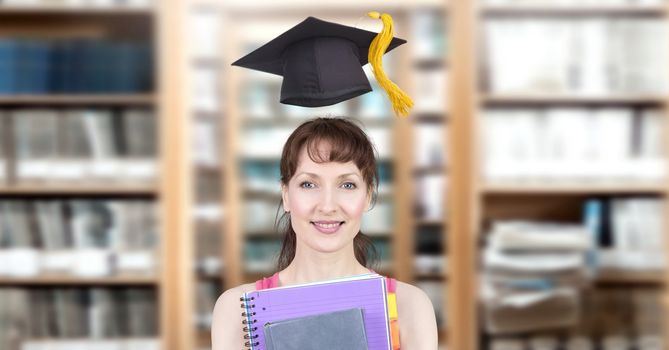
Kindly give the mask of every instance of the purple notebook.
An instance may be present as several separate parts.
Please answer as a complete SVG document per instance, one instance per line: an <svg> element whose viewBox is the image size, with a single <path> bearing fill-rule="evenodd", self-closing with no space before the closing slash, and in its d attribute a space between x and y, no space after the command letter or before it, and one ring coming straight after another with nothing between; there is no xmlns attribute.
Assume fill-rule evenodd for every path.
<svg viewBox="0 0 669 350"><path fill-rule="evenodd" d="M265 323L355 308L361 308L363 312L363 317L369 350L386 350L391 349L391 340L387 304L387 294L385 277L375 274L367 274L349 278L276 288L244 293L242 298L243 320L246 346L253 350L266 350L263 329Z"/></svg>

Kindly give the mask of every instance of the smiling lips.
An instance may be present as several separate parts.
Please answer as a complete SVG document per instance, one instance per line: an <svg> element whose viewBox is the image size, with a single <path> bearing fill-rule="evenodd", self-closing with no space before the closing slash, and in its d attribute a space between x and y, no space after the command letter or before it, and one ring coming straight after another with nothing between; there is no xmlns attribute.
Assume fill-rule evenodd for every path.
<svg viewBox="0 0 669 350"><path fill-rule="evenodd" d="M327 234L331 234L337 232L340 227L344 224L344 221L312 221L311 223L319 232Z"/></svg>

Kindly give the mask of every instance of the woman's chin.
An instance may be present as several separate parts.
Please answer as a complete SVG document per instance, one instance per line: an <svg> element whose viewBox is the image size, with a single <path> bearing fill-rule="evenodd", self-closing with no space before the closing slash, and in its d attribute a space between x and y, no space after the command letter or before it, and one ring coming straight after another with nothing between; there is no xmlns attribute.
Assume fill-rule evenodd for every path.
<svg viewBox="0 0 669 350"><path fill-rule="evenodd" d="M333 253L339 251L343 249L347 246L347 242L339 239L332 239L336 237L318 237L311 241L308 245L313 249L319 252L324 253Z"/></svg>

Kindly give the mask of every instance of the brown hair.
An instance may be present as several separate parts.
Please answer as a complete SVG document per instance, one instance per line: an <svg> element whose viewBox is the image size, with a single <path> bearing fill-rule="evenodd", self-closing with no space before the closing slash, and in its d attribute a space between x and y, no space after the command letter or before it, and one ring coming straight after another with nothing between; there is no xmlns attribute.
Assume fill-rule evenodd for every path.
<svg viewBox="0 0 669 350"><path fill-rule="evenodd" d="M303 123L288 137L283 149L280 164L281 184L287 186L297 169L300 152L304 146L311 160L317 163L336 162L345 163L351 161L358 167L367 186L368 193L372 195L372 207L376 200L378 189L378 176L376 164L376 150L364 131L350 119L340 118L316 118ZM294 259L296 248L296 235L291 224L289 213L285 212L279 217L279 211L283 210L280 204L277 214L278 221L276 220L278 230L283 233L283 242L277 265L277 270L284 270ZM354 250L355 256L359 263L369 268L377 261L378 255L370 238L359 231L354 239ZM318 152L318 145L323 141L327 142L331 146L325 160L322 154Z"/></svg>

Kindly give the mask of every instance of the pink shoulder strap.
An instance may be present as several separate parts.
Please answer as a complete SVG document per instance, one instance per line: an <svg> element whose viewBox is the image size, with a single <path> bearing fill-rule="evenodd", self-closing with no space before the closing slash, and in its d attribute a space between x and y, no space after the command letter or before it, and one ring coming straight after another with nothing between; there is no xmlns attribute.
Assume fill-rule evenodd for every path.
<svg viewBox="0 0 669 350"><path fill-rule="evenodd" d="M395 293L396 291L396 280L393 278L386 277L386 284L388 293Z"/></svg>
<svg viewBox="0 0 669 350"><path fill-rule="evenodd" d="M278 272L276 273L270 277L266 277L262 279L255 282L256 291L257 290L261 290L278 287L279 282L278 279Z"/></svg>

